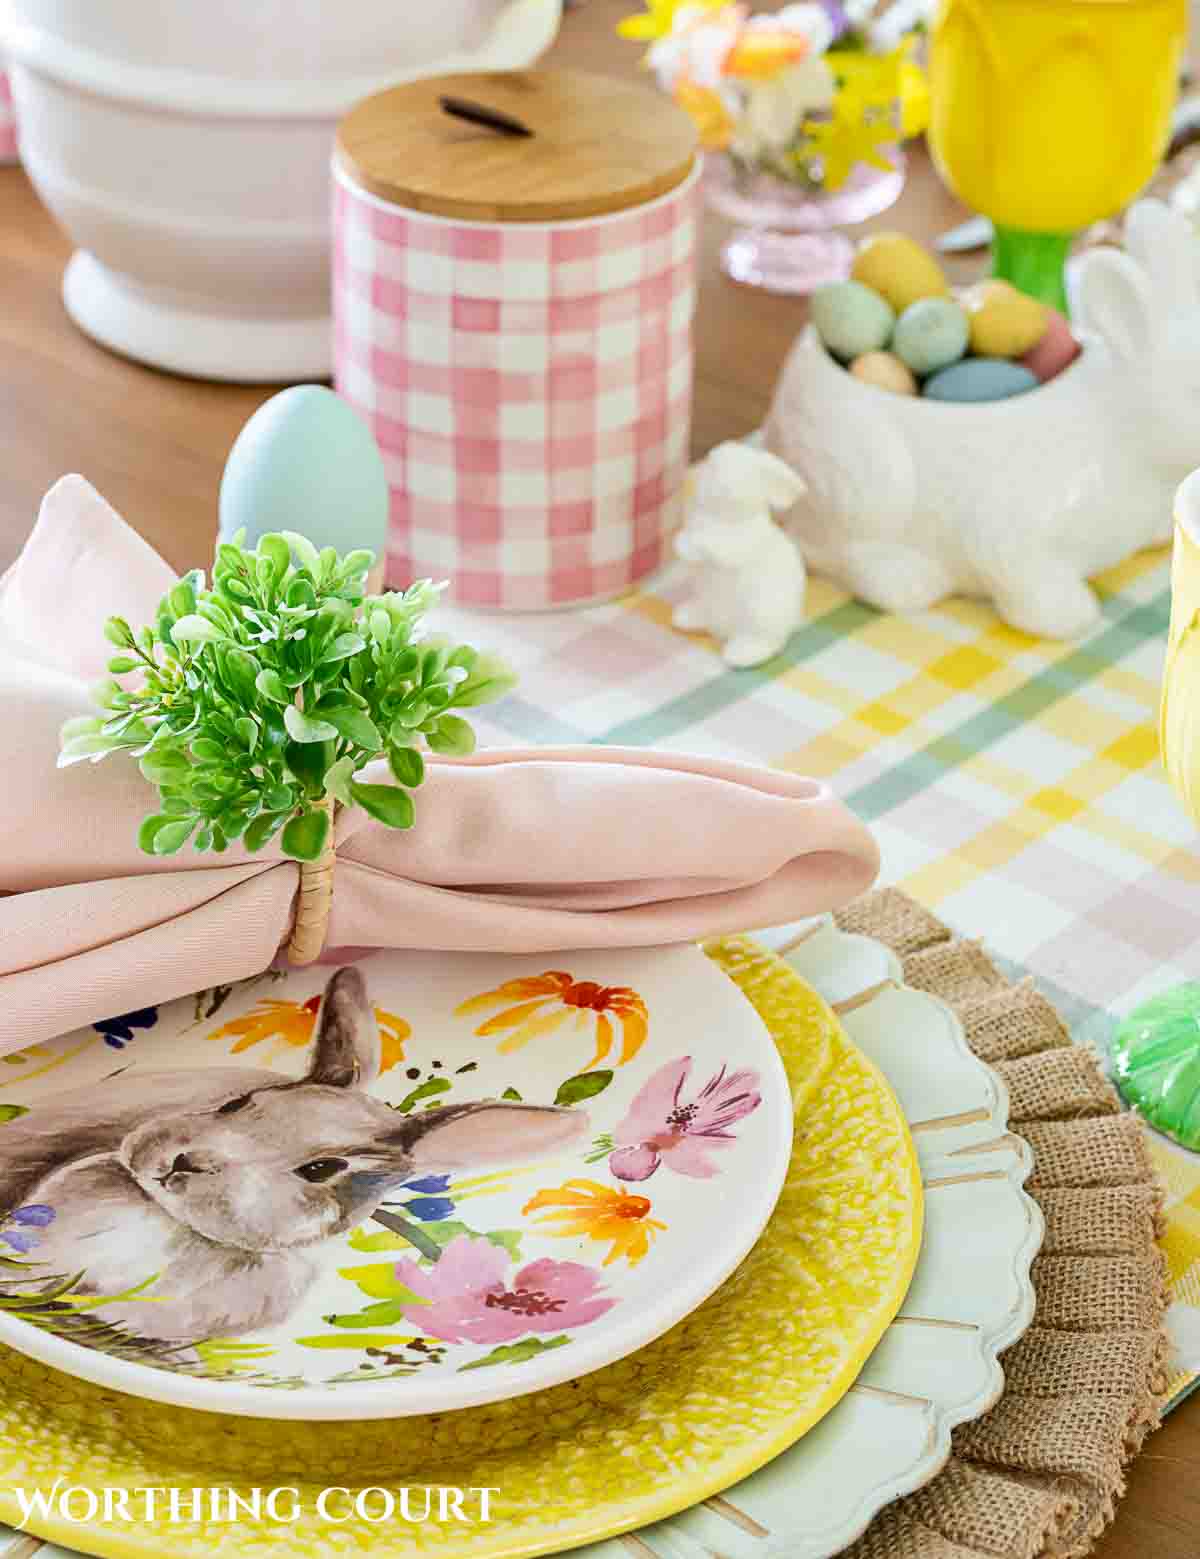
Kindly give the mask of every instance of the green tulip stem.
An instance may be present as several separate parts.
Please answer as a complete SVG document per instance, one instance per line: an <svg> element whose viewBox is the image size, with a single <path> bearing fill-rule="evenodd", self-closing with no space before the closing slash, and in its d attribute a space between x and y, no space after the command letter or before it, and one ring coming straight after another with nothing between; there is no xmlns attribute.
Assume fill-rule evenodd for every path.
<svg viewBox="0 0 1200 1559"><path fill-rule="evenodd" d="M1057 309L1065 316L1069 313L1065 285L1065 265L1074 234L1020 230L996 225L992 251L992 270L995 277L1008 281L1019 290Z"/></svg>

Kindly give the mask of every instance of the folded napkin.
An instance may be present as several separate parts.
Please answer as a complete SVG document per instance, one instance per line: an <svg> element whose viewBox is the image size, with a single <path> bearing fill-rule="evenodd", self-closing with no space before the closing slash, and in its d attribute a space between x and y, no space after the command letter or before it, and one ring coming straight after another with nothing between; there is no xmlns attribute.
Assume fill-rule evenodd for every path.
<svg viewBox="0 0 1200 1559"><path fill-rule="evenodd" d="M459 761L431 757L411 831L392 831L353 809L340 816L329 946L547 953L557 949L671 943L796 919L841 905L871 885L879 860L872 837L821 783L792 775L717 761L617 748L579 747L490 751ZM102 623L116 612L136 625L153 619L158 601L175 580L169 568L80 477L66 477L48 493L25 551L0 583L0 739L4 758L0 841L0 939L0 1055L103 1018L259 973L288 938L298 883L298 865L273 849L151 858L136 846L139 821L156 807L156 794L128 755L56 769L60 725L89 709L87 685L104 673L110 653Z"/></svg>

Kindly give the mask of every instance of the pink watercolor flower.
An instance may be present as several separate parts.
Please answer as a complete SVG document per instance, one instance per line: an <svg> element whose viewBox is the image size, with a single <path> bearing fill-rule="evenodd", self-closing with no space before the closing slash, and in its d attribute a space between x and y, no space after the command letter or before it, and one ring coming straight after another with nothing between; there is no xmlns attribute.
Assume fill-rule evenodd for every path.
<svg viewBox="0 0 1200 1559"><path fill-rule="evenodd" d="M509 1255L485 1238L460 1235L447 1244L439 1260L428 1270L405 1258L396 1263L396 1279L426 1302L405 1307L405 1319L427 1335L449 1342L504 1343L531 1333L559 1332L595 1321L615 1305L616 1299L604 1297L604 1289L591 1268L575 1263L541 1259L525 1265L509 1280Z"/></svg>
<svg viewBox="0 0 1200 1559"><path fill-rule="evenodd" d="M744 1069L727 1075L724 1065L690 1102L681 1097L692 1067L691 1057L683 1057L662 1067L644 1084L612 1138L617 1149L609 1156L609 1167L614 1176L624 1181L641 1181L650 1177L664 1161L676 1173L697 1178L711 1178L720 1168L711 1156L713 1150L726 1148L737 1139L726 1129L756 1109L761 1102L758 1072Z"/></svg>

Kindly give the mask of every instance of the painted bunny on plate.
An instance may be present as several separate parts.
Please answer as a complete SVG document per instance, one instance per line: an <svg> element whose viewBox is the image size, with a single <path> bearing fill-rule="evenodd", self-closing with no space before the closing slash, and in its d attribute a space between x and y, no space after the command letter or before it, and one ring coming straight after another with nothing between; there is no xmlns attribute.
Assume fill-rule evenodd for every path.
<svg viewBox="0 0 1200 1559"><path fill-rule="evenodd" d="M153 1289L97 1307L102 1317L144 1337L188 1343L238 1335L283 1322L302 1298L317 1273L316 1250L371 1216L389 1193L416 1174L441 1173L564 1149L587 1132L587 1116L578 1109L487 1101L455 1104L403 1116L365 1091L380 1071L379 1032L361 972L348 966L332 974L323 996L309 1073L296 1082L266 1070L232 1069L135 1074L122 1097L98 1096L94 1088L65 1094L6 1128L0 1162L0 1211L32 1204L52 1208L55 1216L38 1241L36 1260L49 1275L83 1275L73 1292L80 1296L125 1295L156 1273Z"/></svg>
<svg viewBox="0 0 1200 1559"><path fill-rule="evenodd" d="M766 427L767 445L803 474L809 489L783 519L813 569L829 574L866 601L889 611L922 611L952 593L990 597L1005 620L1030 634L1069 638L1090 630L1099 619L1099 603L1086 581L1140 549L1169 541L1173 490L1200 459L1200 296L1197 243L1186 220L1156 200L1134 205L1126 221L1127 253L1094 249L1079 262L1075 321L1085 348L1073 366L1034 391L984 405L956 405L893 395L858 381L830 358L810 329L798 340L784 368Z"/></svg>

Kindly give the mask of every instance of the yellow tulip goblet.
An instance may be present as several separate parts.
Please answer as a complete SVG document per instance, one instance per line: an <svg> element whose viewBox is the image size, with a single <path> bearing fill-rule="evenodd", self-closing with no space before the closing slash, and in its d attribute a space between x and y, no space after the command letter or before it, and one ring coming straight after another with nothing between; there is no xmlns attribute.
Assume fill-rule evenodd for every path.
<svg viewBox="0 0 1200 1559"><path fill-rule="evenodd" d="M993 219L993 273L1065 313L1064 265L1071 240L1079 230L1122 209L1150 180L1166 149L1187 33L1187 0L940 0L931 31L930 60L931 110L929 140L936 165L948 185L970 206Z"/></svg>
<svg viewBox="0 0 1200 1559"><path fill-rule="evenodd" d="M1189 1149L1200 1150L1200 983L1185 983L1145 1003L1120 1022L1112 1047L1113 1073L1123 1097L1159 1130ZM1176 523L1172 570L1172 610L1160 708L1160 742L1162 757L1170 782L1192 817L1200 823L1200 473L1195 471L1181 486L1176 499Z"/></svg>

